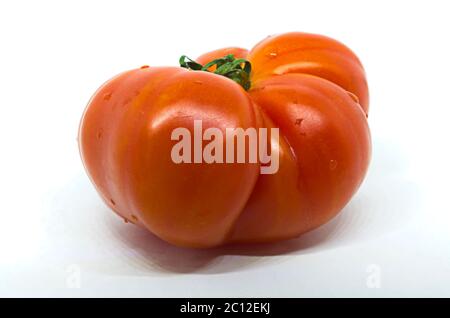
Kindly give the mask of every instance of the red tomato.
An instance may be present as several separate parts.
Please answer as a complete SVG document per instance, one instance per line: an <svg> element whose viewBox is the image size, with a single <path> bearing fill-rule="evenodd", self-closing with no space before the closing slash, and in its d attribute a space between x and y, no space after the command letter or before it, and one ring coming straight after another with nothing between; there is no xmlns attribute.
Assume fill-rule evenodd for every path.
<svg viewBox="0 0 450 318"><path fill-rule="evenodd" d="M220 70L214 64L203 71L195 71L177 67L146 67L122 73L104 84L92 97L82 118L79 134L79 142L82 159L91 180L105 202L118 214L128 221L143 226L161 238L176 245L194 247L210 247L233 242L267 242L295 237L328 221L344 207L363 181L370 159L370 135L366 117L368 109L368 94L364 71L358 59L348 48L336 41L325 37L302 33L290 33L268 38L257 45L249 52L239 48L228 48L207 53L196 61L201 64L232 54L237 58L246 58L253 65L249 79L252 87L247 91L233 79L213 73ZM202 120L203 129L217 128L225 134L227 128L279 128L280 140L270 140L271 150L279 153L279 171L274 174L260 174L260 163L175 163L171 157L171 151L177 142L170 137L174 129L182 127L195 135L194 120ZM201 146L209 144L203 140Z"/></svg>

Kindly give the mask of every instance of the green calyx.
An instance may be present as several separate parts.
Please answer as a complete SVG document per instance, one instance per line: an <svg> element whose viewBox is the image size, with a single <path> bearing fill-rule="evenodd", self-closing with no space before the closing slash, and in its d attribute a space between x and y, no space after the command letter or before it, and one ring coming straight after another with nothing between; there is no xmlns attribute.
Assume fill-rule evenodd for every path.
<svg viewBox="0 0 450 318"><path fill-rule="evenodd" d="M198 63L184 55L180 57L179 63L181 67L196 71L202 71L211 72L207 70L213 66L217 66L213 73L227 77L239 84L246 90L250 89L251 84L250 79L251 67L251 63L244 59L237 59L231 54L214 60L204 65Z"/></svg>

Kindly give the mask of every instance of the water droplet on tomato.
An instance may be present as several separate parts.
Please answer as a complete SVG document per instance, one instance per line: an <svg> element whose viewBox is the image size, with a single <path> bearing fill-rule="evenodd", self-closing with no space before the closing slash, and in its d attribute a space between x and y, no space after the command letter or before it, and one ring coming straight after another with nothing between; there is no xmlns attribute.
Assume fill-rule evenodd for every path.
<svg viewBox="0 0 450 318"><path fill-rule="evenodd" d="M101 127L97 133L97 139L101 139L103 136L103 130Z"/></svg>
<svg viewBox="0 0 450 318"><path fill-rule="evenodd" d="M304 119L305 118L298 118L296 119L294 124L298 126L300 126L302 123Z"/></svg>
<svg viewBox="0 0 450 318"><path fill-rule="evenodd" d="M294 124L295 125L298 127L298 133L302 136L306 136L306 133L302 131L301 132L302 128L301 127L304 120L304 118L296 118Z"/></svg>
<svg viewBox="0 0 450 318"><path fill-rule="evenodd" d="M271 59L277 57L279 53L279 51L277 47L273 47L268 46L264 51L264 53L265 57Z"/></svg>
<svg viewBox="0 0 450 318"><path fill-rule="evenodd" d="M359 99L356 95L351 92L347 91L348 95L353 99L353 101L359 104Z"/></svg>
<svg viewBox="0 0 450 318"><path fill-rule="evenodd" d="M278 56L278 52L279 53L277 48L268 48L266 52L266 56L269 58L274 58Z"/></svg>
<svg viewBox="0 0 450 318"><path fill-rule="evenodd" d="M140 69L144 69L149 68L149 65L144 65L140 67Z"/></svg>
<svg viewBox="0 0 450 318"><path fill-rule="evenodd" d="M338 162L337 161L332 159L332 160L329 161L329 169L331 170L335 170L338 164Z"/></svg>
<svg viewBox="0 0 450 318"><path fill-rule="evenodd" d="M110 203L114 206L116 205L115 201L112 199L110 199Z"/></svg>
<svg viewBox="0 0 450 318"><path fill-rule="evenodd" d="M133 223L137 223L138 222L138 218L134 215L132 213L131 218L131 219Z"/></svg>
<svg viewBox="0 0 450 318"><path fill-rule="evenodd" d="M103 100L107 101L110 100L110 99L112 95L112 93L110 92L106 93L103 95Z"/></svg>
<svg viewBox="0 0 450 318"><path fill-rule="evenodd" d="M196 84L202 85L204 83L202 81L196 80L193 82Z"/></svg>

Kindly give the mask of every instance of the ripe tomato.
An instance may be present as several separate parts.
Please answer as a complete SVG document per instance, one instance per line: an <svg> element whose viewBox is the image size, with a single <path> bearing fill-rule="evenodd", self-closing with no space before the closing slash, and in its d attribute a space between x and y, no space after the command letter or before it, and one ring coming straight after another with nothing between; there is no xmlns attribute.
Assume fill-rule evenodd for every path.
<svg viewBox="0 0 450 318"><path fill-rule="evenodd" d="M206 71L195 71L177 67L144 67L120 74L100 87L89 102L82 119L79 132L80 153L85 167L98 192L109 207L126 220L146 228L161 238L176 245L194 247L209 247L234 242L267 242L295 237L325 223L339 212L351 198L364 178L370 159L370 135L366 117L368 109L368 91L363 68L354 53L338 42L322 36L300 33L289 33L264 39L250 51L238 48L229 48L213 51L202 56L196 61L202 64L232 54L237 58L245 58L253 65L250 76L251 88L247 91L235 80L213 73L220 68L215 64L208 66ZM260 163L215 163L175 164L170 155L175 142L170 135L176 128L183 127L194 133L194 120L202 120L203 128L217 128L224 132L228 127L252 128L280 128L280 142L269 141L271 151L279 152L279 171L274 174L260 175Z"/></svg>

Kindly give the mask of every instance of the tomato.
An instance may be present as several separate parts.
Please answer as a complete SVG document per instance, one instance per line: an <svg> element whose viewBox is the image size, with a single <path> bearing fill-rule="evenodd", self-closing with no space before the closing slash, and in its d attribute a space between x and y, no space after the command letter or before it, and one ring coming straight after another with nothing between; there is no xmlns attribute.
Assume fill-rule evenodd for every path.
<svg viewBox="0 0 450 318"><path fill-rule="evenodd" d="M252 66L249 81L250 88L246 92L246 76L241 80L216 74L220 69L219 64L209 65L202 71L176 67L144 67L125 72L113 78L100 87L89 102L82 119L79 131L79 144L82 160L92 182L107 205L128 222L143 226L159 237L173 244L190 247L211 247L229 243L268 242L296 237L325 223L333 217L346 205L363 181L370 159L370 133L366 118L368 110L368 90L363 68L356 55L339 42L325 37L302 33L289 33L265 39L249 51L239 48L228 48L209 52L197 59L200 66L232 54L236 58L248 60ZM273 174L260 174L261 162L229 163L175 163L170 155L176 142L170 136L175 129L182 127L195 134L194 120L201 120L204 128L217 128L224 133L228 127L251 128L278 128L280 132L279 142L270 134L269 144L271 151L279 154L279 170ZM238 60L238 72L227 73L245 75ZM202 146L209 143L203 139Z"/></svg>

